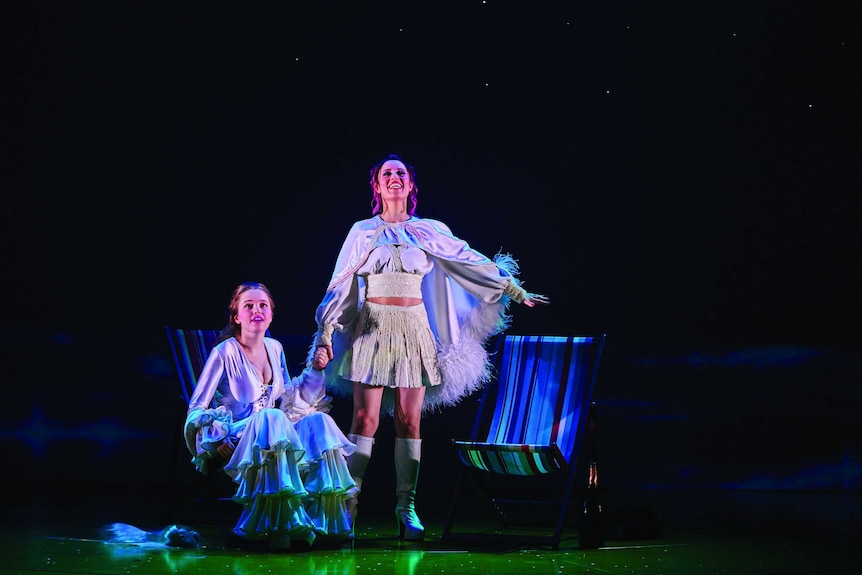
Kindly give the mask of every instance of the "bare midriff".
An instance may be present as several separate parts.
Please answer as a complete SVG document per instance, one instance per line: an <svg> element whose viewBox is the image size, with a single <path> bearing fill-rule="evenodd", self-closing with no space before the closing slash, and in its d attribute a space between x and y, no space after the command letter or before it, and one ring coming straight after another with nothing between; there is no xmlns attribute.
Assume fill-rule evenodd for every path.
<svg viewBox="0 0 862 575"><path fill-rule="evenodd" d="M404 297L373 297L371 298L367 298L366 301L382 305L405 306L414 306L422 303L422 298Z"/></svg>

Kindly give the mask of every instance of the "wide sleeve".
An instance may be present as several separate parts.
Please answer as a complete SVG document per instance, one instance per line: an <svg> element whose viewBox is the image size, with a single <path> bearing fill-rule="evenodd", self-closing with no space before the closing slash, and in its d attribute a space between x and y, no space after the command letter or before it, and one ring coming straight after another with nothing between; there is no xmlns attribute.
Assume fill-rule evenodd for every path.
<svg viewBox="0 0 862 575"><path fill-rule="evenodd" d="M359 278L355 275L342 282L328 288L322 301L315 312L315 320L318 326L318 330L315 339L315 345L332 345L332 336L335 331L343 332L350 328L358 315L359 303Z"/></svg>
<svg viewBox="0 0 862 575"><path fill-rule="evenodd" d="M323 299L315 313L315 318L318 328L313 347L320 345L332 345L332 336L335 331L342 332L349 329L358 315L360 299L360 290L359 279L355 273L368 257L371 240L375 230L373 225L366 220L354 223L340 249L332 276Z"/></svg>
<svg viewBox="0 0 862 575"><path fill-rule="evenodd" d="M515 290L522 291L518 282L518 265L512 257L501 253L490 259L469 247L467 243L451 234L448 227L436 220L426 220L417 227L417 234L433 260L433 268L423 279L423 300L431 328L438 341L438 361L443 381L443 385L426 388L423 411L431 411L440 407L454 405L480 388L491 379L493 370L486 347L488 338L507 329L511 320L508 309Z"/></svg>
<svg viewBox="0 0 862 575"><path fill-rule="evenodd" d="M214 401L220 382L225 375L225 357L217 346L208 356L191 397L184 427L184 434L187 447L193 455L197 455L197 441L196 437L199 429L206 425L211 425L215 406Z"/></svg>
<svg viewBox="0 0 862 575"><path fill-rule="evenodd" d="M280 408L294 424L305 416L318 411L328 413L331 407L331 398L326 396L323 372L307 366L298 377L291 378L287 371L286 365L282 364L285 377L285 387L281 399Z"/></svg>
<svg viewBox="0 0 862 575"><path fill-rule="evenodd" d="M213 407L213 402L219 384L225 373L226 362L225 357L218 349L213 349L213 351L209 354L199 377L191 398L189 404L189 411L207 409Z"/></svg>
<svg viewBox="0 0 862 575"><path fill-rule="evenodd" d="M455 236L446 224L438 220L426 220L436 233L428 236L423 242L437 249L429 250L434 257L436 267L474 297L487 304L497 303L504 294L519 304L527 296L518 279L519 270L516 260L507 254L498 253L491 259L473 249L463 240Z"/></svg>

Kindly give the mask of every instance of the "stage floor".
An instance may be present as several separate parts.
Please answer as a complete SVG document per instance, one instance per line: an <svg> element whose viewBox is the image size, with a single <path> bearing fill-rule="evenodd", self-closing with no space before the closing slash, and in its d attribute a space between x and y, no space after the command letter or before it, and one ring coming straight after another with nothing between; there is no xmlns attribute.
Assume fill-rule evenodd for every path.
<svg viewBox="0 0 862 575"><path fill-rule="evenodd" d="M107 544L97 538L98 527L110 522L125 522L144 529L159 529L164 510L141 487L118 492L97 488L92 495L27 496L4 503L0 573L150 574L173 573L237 574L304 573L325 575L388 574L408 575L443 574L645 574L684 575L720 573L734 575L856 574L862 572L862 528L857 517L859 494L817 495L785 494L766 502L761 496L727 499L691 494L646 495L642 502L664 516L659 537L608 541L601 549L579 550L577 529L566 529L558 551L515 543L498 545L440 541L446 506L424 498L427 535L424 543L402 543L394 537L394 523L385 494L367 496L352 549L315 547L305 552L273 552L226 547L211 516L185 514L186 524L201 533L205 545L195 550L156 546ZM847 518L834 521L802 511L813 506L847 510ZM469 511L464 528L494 530L494 524ZM772 517L765 517L764 509L772 510ZM794 498L807 500L793 505Z"/></svg>

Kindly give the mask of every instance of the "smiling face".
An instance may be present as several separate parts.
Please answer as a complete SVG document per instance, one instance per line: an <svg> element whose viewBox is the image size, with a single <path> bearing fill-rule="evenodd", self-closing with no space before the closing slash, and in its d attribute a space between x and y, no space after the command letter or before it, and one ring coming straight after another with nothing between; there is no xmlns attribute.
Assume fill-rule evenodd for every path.
<svg viewBox="0 0 862 575"><path fill-rule="evenodd" d="M406 212L410 217L414 216L418 205L417 198L419 189L416 183L416 169L396 154L391 154L371 167L369 183L372 189L371 211L372 215L380 215L388 208L398 212L400 207L406 205ZM396 184L391 188L388 187L392 178L397 178L401 180L401 191L396 193L400 185ZM385 200L382 190L389 197ZM407 198L402 201L402 196ZM388 203L389 201L398 203Z"/></svg>
<svg viewBox="0 0 862 575"><path fill-rule="evenodd" d="M266 332L272 322L273 316L273 305L267 293L261 289L253 288L245 291L240 294L238 298L238 306L234 317L234 321L244 333Z"/></svg>
<svg viewBox="0 0 862 575"><path fill-rule="evenodd" d="M378 173L374 186L375 190L385 203L405 202L413 188L414 185L409 171L404 163L398 160L387 160L381 167Z"/></svg>

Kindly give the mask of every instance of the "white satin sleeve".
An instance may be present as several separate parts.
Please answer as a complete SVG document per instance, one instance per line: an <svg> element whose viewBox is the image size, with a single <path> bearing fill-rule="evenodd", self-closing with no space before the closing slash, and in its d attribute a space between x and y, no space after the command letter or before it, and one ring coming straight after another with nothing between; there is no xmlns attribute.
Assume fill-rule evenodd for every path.
<svg viewBox="0 0 862 575"><path fill-rule="evenodd" d="M214 397L220 382L225 374L226 363L223 355L213 350L208 356L200 375L199 376L189 403L189 411L196 410L204 410L212 407Z"/></svg>
<svg viewBox="0 0 862 575"><path fill-rule="evenodd" d="M285 380L284 392L281 398L280 408L288 417L291 422L295 423L307 415L319 411L326 413L330 410L331 397L326 396L323 372L307 366L298 377L291 378L284 366Z"/></svg>
<svg viewBox="0 0 862 575"><path fill-rule="evenodd" d="M512 283L517 281L509 271L500 267L495 261L471 248L468 243L454 236L446 224L438 220L426 220L443 235L437 237L437 242L446 244L445 254L455 254L455 257L436 257L433 264L442 271L469 293L481 301L491 304L499 301L507 287Z"/></svg>
<svg viewBox="0 0 862 575"><path fill-rule="evenodd" d="M369 254L365 249L368 231L361 228L357 223L352 227L343 243L336 261L335 269L324 297L315 312L315 320L318 326L318 330L315 340L315 345L326 343L331 344L331 336L334 331L344 331L357 318L360 301L360 290L359 279L355 272Z"/></svg>
<svg viewBox="0 0 862 575"><path fill-rule="evenodd" d="M201 419L208 411L212 412L215 394L222 379L225 375L225 360L221 353L210 353L205 363L191 397L184 427L184 435L187 447L190 453L197 456L197 437L199 429L203 423ZM212 425L213 421L207 421L207 425Z"/></svg>
<svg viewBox="0 0 862 575"><path fill-rule="evenodd" d="M464 289L478 299L486 303L495 303L499 301L508 285L512 282L512 276L493 263L487 264L467 264L441 259L437 259L435 264Z"/></svg>
<svg viewBox="0 0 862 575"><path fill-rule="evenodd" d="M318 340L325 326L329 327L329 336L334 330L343 331L354 322L358 314L360 289L358 276L355 275L345 281L334 286L330 286L327 290L315 313L315 320L318 326Z"/></svg>

